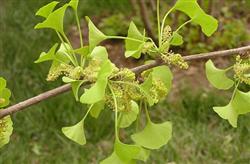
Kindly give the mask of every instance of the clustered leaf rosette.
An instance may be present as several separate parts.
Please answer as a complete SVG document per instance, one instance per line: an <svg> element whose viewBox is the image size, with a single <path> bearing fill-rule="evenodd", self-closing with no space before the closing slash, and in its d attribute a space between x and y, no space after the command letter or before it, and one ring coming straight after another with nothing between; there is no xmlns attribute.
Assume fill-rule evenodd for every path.
<svg viewBox="0 0 250 164"><path fill-rule="evenodd" d="M0 148L9 143L10 137L12 133L13 129L12 125L13 125L12 121L10 116L7 116L1 119L0 120ZM0 110L8 105L9 105L9 101L11 94L10 90L6 88L6 80L4 78L0 77Z"/></svg>
<svg viewBox="0 0 250 164"><path fill-rule="evenodd" d="M36 29L49 28L54 30L62 43L57 43L47 52L43 52L35 62L39 63L51 60L52 64L46 80L53 81L61 77L63 82L71 84L74 96L77 101L88 106L85 116L79 122L72 126L63 127L62 131L65 136L71 140L81 145L87 144L84 129L86 117L90 115L95 118L99 117L103 110L110 109L115 118L115 140L112 154L101 162L103 164L127 164L134 163L138 160L146 162L150 154L150 150L158 149L167 144L172 135L172 122L154 123L150 117L148 108L156 104L167 95L171 88L173 76L171 71L168 66L159 66L143 72L141 75L142 81L139 81L136 76L131 70L118 68L108 59L108 53L105 47L98 45L103 41L107 39L121 39L125 40L125 57L140 58L142 54L149 58L148 63L155 59L160 59L167 64L177 66L183 69L187 69L188 65L180 54L175 54L170 50L171 46L181 45L183 42L182 36L178 33L180 29L188 23L193 22L201 26L203 32L209 37L217 28L218 24L217 20L205 13L199 6L196 0L178 0L175 6L165 15L160 28L160 20L158 19L159 42L158 46L151 38L147 37L145 31L142 34L135 24L131 21L127 37L117 36L109 36L100 31L90 19L91 18L85 17L88 24L89 38L89 45L83 45L81 31L77 11L79 0L72 0L61 7L56 8L59 2L54 1L38 10L37 15L42 16L45 20L35 26ZM74 10L75 15L81 42L81 48L74 49L64 32L63 21L66 10L70 8ZM166 17L174 10L180 11L187 15L190 19L182 25L173 32L169 25L165 26ZM130 127L136 123L136 131L131 137L133 143L126 144L121 141L118 130ZM144 112L146 116L146 125L141 125L140 117ZM86 83L86 87L83 91L79 88Z"/></svg>
<svg viewBox="0 0 250 164"><path fill-rule="evenodd" d="M236 59L236 64L233 66L223 69L216 68L212 61L210 59L206 64L206 74L209 81L214 87L219 89L222 90L227 90L233 87L234 85L234 91L230 101L228 105L220 107L215 107L213 108L216 113L222 118L228 120L228 121L235 129L237 126L237 122L239 115L241 115L246 114L250 112L250 91L246 92L244 92L239 89L239 85L244 82L246 85L250 85L249 80L250 82L249 70L250 72L250 59L249 57L245 59L244 60L239 57L241 56L237 56ZM234 74L234 79L228 77L227 73L233 70Z"/></svg>

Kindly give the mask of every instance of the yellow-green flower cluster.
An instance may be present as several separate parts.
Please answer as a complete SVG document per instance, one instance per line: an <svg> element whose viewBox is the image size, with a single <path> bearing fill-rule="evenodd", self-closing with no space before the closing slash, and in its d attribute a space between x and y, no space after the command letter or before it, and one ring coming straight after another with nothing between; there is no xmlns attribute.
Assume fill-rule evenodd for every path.
<svg viewBox="0 0 250 164"><path fill-rule="evenodd" d="M248 60L244 61L239 57L241 56L237 56L236 59L236 64L234 65L235 79L239 80L239 81L244 83L250 85L250 58Z"/></svg>
<svg viewBox="0 0 250 164"><path fill-rule="evenodd" d="M188 69L189 65L188 67L187 61L186 63L183 58L180 54L168 53L167 54L163 54L161 57L162 60L166 63L170 65L174 65L180 67L182 69Z"/></svg>
<svg viewBox="0 0 250 164"><path fill-rule="evenodd" d="M57 80L60 76L65 75L65 76L69 76L70 73L73 72L74 68L73 66L67 64L63 64L64 63L60 64L61 65L55 67L55 68L50 69L50 70L47 77L47 81L53 81Z"/></svg>
<svg viewBox="0 0 250 164"><path fill-rule="evenodd" d="M158 103L159 101L160 100L166 96L168 92L168 89L163 82L164 81L162 81L158 79L153 79L152 82L152 86L150 90L150 97L152 97L155 103Z"/></svg>
<svg viewBox="0 0 250 164"><path fill-rule="evenodd" d="M164 28L163 32L162 41L165 42L169 42L169 41L172 36L172 30L170 26L168 25Z"/></svg>

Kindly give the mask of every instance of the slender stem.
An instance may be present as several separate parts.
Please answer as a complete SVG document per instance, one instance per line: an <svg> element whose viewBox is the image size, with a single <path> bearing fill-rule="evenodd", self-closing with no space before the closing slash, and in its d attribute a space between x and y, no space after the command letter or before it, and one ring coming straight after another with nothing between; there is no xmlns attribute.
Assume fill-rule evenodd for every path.
<svg viewBox="0 0 250 164"><path fill-rule="evenodd" d="M236 92L240 83L240 81L238 81L235 85L235 89L234 90L231 98L230 103L232 102L236 94Z"/></svg>
<svg viewBox="0 0 250 164"><path fill-rule="evenodd" d="M75 11L75 15L78 29L80 42L81 49L83 46L83 41L82 32L79 19L77 12L78 11ZM83 68L85 63L85 62L84 58L85 57L81 55L80 63Z"/></svg>
<svg viewBox="0 0 250 164"><path fill-rule="evenodd" d="M63 37L66 41L72 50L73 50L73 48L69 40L65 34L63 33L62 35ZM79 64L74 52L74 50L72 55L75 61L77 67L78 65L79 67ZM69 52L70 52L70 51L69 50Z"/></svg>
<svg viewBox="0 0 250 164"><path fill-rule="evenodd" d="M144 43L145 41L140 40L128 37L118 36L107 36L107 39L116 39L129 40L139 42Z"/></svg>
<svg viewBox="0 0 250 164"><path fill-rule="evenodd" d="M164 28L166 20L169 15L174 9L175 8L171 8L165 15L162 22L161 27L160 37L162 41L162 37L164 30Z"/></svg>
<svg viewBox="0 0 250 164"><path fill-rule="evenodd" d="M56 31L57 34L63 45L68 52L69 52L69 51L65 43L65 42L59 33L59 32ZM74 60L70 54L69 56L66 52L66 55L73 64L75 66L77 66Z"/></svg>
<svg viewBox="0 0 250 164"><path fill-rule="evenodd" d="M151 122L150 116L148 110L148 106L146 101L144 101L145 108L146 116L149 122Z"/></svg>
<svg viewBox="0 0 250 164"><path fill-rule="evenodd" d="M83 43L82 32L79 19L78 16L77 11L75 11L75 15L78 29L79 32L80 42L81 47L83 47Z"/></svg>
<svg viewBox="0 0 250 164"><path fill-rule="evenodd" d="M177 29L177 30L173 32L177 32L176 33L189 23L193 21L193 19L191 19L185 22L178 28Z"/></svg>
<svg viewBox="0 0 250 164"><path fill-rule="evenodd" d="M160 14L160 4L159 0L157 0L157 20L158 32L158 36L159 42L158 40L159 44L159 48L160 47L162 43L161 44L162 40L161 29Z"/></svg>
<svg viewBox="0 0 250 164"><path fill-rule="evenodd" d="M85 120L87 117L92 108L94 104L92 104L89 108L84 117L82 120Z"/></svg>
<svg viewBox="0 0 250 164"><path fill-rule="evenodd" d="M139 129L140 123L140 118L142 107L142 103L144 102L140 101L139 111L137 120L136 125L136 133Z"/></svg>
<svg viewBox="0 0 250 164"><path fill-rule="evenodd" d="M118 109L117 100L114 92L111 85L108 83L109 88L111 92L114 102L115 110L115 134L117 139L119 139L118 130Z"/></svg>

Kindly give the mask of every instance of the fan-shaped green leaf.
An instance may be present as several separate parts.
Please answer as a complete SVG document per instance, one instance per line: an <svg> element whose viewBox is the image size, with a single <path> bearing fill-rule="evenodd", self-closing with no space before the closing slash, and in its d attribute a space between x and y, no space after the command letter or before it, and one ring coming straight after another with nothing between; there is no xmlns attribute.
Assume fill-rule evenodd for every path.
<svg viewBox="0 0 250 164"><path fill-rule="evenodd" d="M6 80L4 78L0 77L0 91L6 87Z"/></svg>
<svg viewBox="0 0 250 164"><path fill-rule="evenodd" d="M0 120L0 148L7 144L8 142L9 144L10 137L12 133L13 129L13 125L12 127L13 124L10 116L7 116L1 119Z"/></svg>
<svg viewBox="0 0 250 164"><path fill-rule="evenodd" d="M115 152L119 158L123 161L129 162L130 161L136 158L140 152L140 146L136 145L131 145L125 144L119 141L119 139L116 139L115 146Z"/></svg>
<svg viewBox="0 0 250 164"><path fill-rule="evenodd" d="M232 105L236 110L238 114L245 114L250 112L250 92L245 93L239 90L237 90L234 98L232 102Z"/></svg>
<svg viewBox="0 0 250 164"><path fill-rule="evenodd" d="M56 6L59 2L55 1L52 2L40 8L36 13L36 15L41 16L45 18L47 18L52 12Z"/></svg>
<svg viewBox="0 0 250 164"><path fill-rule="evenodd" d="M0 98L2 101L0 104L0 108L7 106L9 103L9 99L11 96L11 91L9 89L5 88L4 87L1 91L0 89Z"/></svg>
<svg viewBox="0 0 250 164"><path fill-rule="evenodd" d="M234 127L237 127L237 123L238 117L239 115L249 113L250 111L250 92L246 93L242 92L238 90L237 89L235 96L231 102L226 106L222 107L215 107L213 108L216 113L222 118L228 120L230 124Z"/></svg>
<svg viewBox="0 0 250 164"><path fill-rule="evenodd" d="M72 88L73 93L76 100L77 101L79 101L79 90L81 86L82 86L84 82L87 82L84 80L75 80L68 77L63 77L63 82L68 83L70 83Z"/></svg>
<svg viewBox="0 0 250 164"><path fill-rule="evenodd" d="M218 26L218 21L213 17L207 14L203 11L199 5L196 0L178 0L175 5L174 8L175 9L183 12L187 15L192 19L193 19L193 22L198 24L201 26L203 33L207 35L208 36L210 36L217 30Z"/></svg>
<svg viewBox="0 0 250 164"><path fill-rule="evenodd" d="M95 118L98 118L102 110L104 109L105 103L104 101L100 101L96 103L92 106L92 107L90 111L91 116Z"/></svg>
<svg viewBox="0 0 250 164"><path fill-rule="evenodd" d="M90 55L91 57L95 59L100 61L104 61L108 59L108 53L105 47L99 46L98 46L94 48Z"/></svg>
<svg viewBox="0 0 250 164"><path fill-rule="evenodd" d="M125 111L121 113L121 119L120 117L119 127L121 128L125 128L130 126L137 118L137 116L139 112L139 107L137 103L133 101L130 102L131 106L131 109L129 111Z"/></svg>
<svg viewBox="0 0 250 164"><path fill-rule="evenodd" d="M47 52L49 53L42 52L39 58L39 59L36 60L35 63L39 63L51 60L54 60L55 59L55 55L56 49L58 46L58 44L56 44Z"/></svg>
<svg viewBox="0 0 250 164"><path fill-rule="evenodd" d="M171 138L172 134L172 126L170 122L167 122L159 124L155 124L151 122L148 122L146 126L142 131L132 135L131 137L133 141L137 144L149 149L158 149L163 146L166 145Z"/></svg>
<svg viewBox="0 0 250 164"><path fill-rule="evenodd" d="M179 33L175 32L173 33L173 37L170 43L172 45L177 46L182 45L184 41L183 42L183 38Z"/></svg>
<svg viewBox="0 0 250 164"><path fill-rule="evenodd" d="M102 33L93 23L87 16L86 18L88 22L89 34L89 51L91 52L95 47L96 46L101 42L106 39L107 39L107 36Z"/></svg>
<svg viewBox="0 0 250 164"><path fill-rule="evenodd" d="M112 155L100 162L100 164L135 164L137 163L133 160L129 161L123 161L117 156L115 152L113 152Z"/></svg>
<svg viewBox="0 0 250 164"><path fill-rule="evenodd" d="M79 0L72 0L67 4L70 6L76 11L77 11L79 2Z"/></svg>
<svg viewBox="0 0 250 164"><path fill-rule="evenodd" d="M84 130L84 120L81 120L80 122L75 125L70 127L66 127L62 128L62 131L65 136L75 142L81 145L82 145L86 144L86 140Z"/></svg>
<svg viewBox="0 0 250 164"><path fill-rule="evenodd" d="M59 33L64 34L64 31L63 24L65 12L68 6L67 4L54 11L48 16L46 20L41 23L38 23L35 27L35 29L50 28L55 30L56 31L61 32Z"/></svg>
<svg viewBox="0 0 250 164"><path fill-rule="evenodd" d="M107 60L102 63L100 71L99 71L96 83L89 89L85 91L85 92L81 97L80 99L81 103L88 104L94 104L100 101L104 98L107 85L108 79L108 78L111 74L113 72L114 66L109 60Z"/></svg>
<svg viewBox="0 0 250 164"><path fill-rule="evenodd" d="M206 74L207 78L212 85L217 88L220 89L226 90L231 88L234 84L234 81L228 78L226 74L227 70L220 69L216 68L211 60L209 60L206 64Z"/></svg>
<svg viewBox="0 0 250 164"><path fill-rule="evenodd" d="M142 35L139 31L136 26L133 22L131 22L129 28L128 33L128 37L130 38L137 39L135 40L126 39L125 42L125 46L126 48L125 57L131 57L131 56L135 58L140 58L144 44L145 44L145 36ZM137 40L139 41L136 41Z"/></svg>
<svg viewBox="0 0 250 164"><path fill-rule="evenodd" d="M230 124L234 127L237 127L237 123L238 115L237 113L232 106L231 102L230 104L226 105L228 106L220 107L213 107L214 111L222 118L228 120Z"/></svg>
<svg viewBox="0 0 250 164"><path fill-rule="evenodd" d="M158 79L164 82L165 86L170 90L172 86L173 76L172 72L171 71L168 66L162 65L164 66L160 66L153 68L151 73L153 78Z"/></svg>

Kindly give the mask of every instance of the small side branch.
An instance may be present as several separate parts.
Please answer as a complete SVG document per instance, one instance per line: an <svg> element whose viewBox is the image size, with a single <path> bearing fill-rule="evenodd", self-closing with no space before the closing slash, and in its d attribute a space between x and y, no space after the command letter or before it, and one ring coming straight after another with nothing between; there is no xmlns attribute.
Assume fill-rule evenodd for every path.
<svg viewBox="0 0 250 164"><path fill-rule="evenodd" d="M5 109L0 110L0 119L8 115L10 115L20 111L26 108L39 103L40 102L56 96L71 90L71 88L70 84L67 84L62 86L43 93L39 95L26 100L14 105L9 107ZM195 55L185 56L184 59L186 61L194 61L204 59L209 59L219 57L224 57L233 55L238 54L243 54L249 51L250 51L250 45L247 46L233 49L213 52L196 54ZM152 63L136 67L131 69L137 75L149 69L162 65L166 64L159 60L157 60L153 62Z"/></svg>

